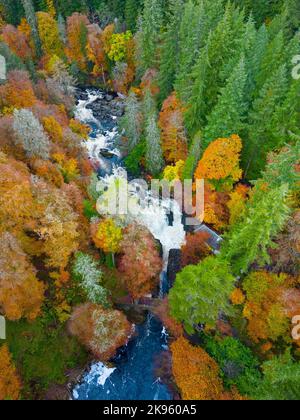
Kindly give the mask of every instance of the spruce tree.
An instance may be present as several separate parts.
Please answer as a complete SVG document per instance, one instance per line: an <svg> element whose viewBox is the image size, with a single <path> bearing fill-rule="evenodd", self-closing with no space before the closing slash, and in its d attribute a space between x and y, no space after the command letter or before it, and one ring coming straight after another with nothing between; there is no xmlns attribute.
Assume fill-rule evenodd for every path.
<svg viewBox="0 0 300 420"><path fill-rule="evenodd" d="M32 1L33 0L21 0L25 11L26 18L31 28L33 38L36 50L38 57L40 57L42 53L40 37L39 36L38 30L37 21L34 8Z"/></svg>
<svg viewBox="0 0 300 420"><path fill-rule="evenodd" d="M205 129L204 134L204 138L203 151L207 147L210 142L221 137L228 137L234 134L242 135L241 134L244 124L243 124L245 115L247 108L247 103L245 97L245 90L247 78L245 62L244 56L232 73L231 77L229 78L226 86L221 91L218 103L211 114L208 118L208 124Z"/></svg>
<svg viewBox="0 0 300 420"><path fill-rule="evenodd" d="M289 139L292 143L298 136L298 142L300 137L300 80L293 80L283 104L279 104L274 114L273 114L270 126L273 130L270 130L270 135L272 143L278 147L282 147Z"/></svg>
<svg viewBox="0 0 300 420"><path fill-rule="evenodd" d="M160 131L157 123L156 116L153 112L147 119L145 130L146 144L146 166L147 170L151 173L151 175L155 176L159 175L162 170L164 165L163 156L161 145Z"/></svg>
<svg viewBox="0 0 300 420"><path fill-rule="evenodd" d="M130 92L126 100L125 105L125 114L121 121L121 128L123 128L125 132L125 136L126 136L128 140L127 147L128 152L131 152L139 142L141 137L142 129L142 119L141 106L134 92Z"/></svg>
<svg viewBox="0 0 300 420"><path fill-rule="evenodd" d="M183 322L186 330L191 335L201 323L214 328L221 312L227 314L230 312L229 305L229 297L234 287L235 279L230 271L230 267L227 262L217 257L210 256L205 259L198 265L190 265L186 267L177 275L175 283L169 294L169 301L171 314L178 322Z"/></svg>
<svg viewBox="0 0 300 420"><path fill-rule="evenodd" d="M162 38L162 45L160 57L160 70L158 83L160 88L159 99L160 105L170 94L174 87L175 77L178 65L179 43L179 36L178 29L180 25L183 5L183 0L170 0L170 10L169 23L165 32Z"/></svg>
<svg viewBox="0 0 300 420"><path fill-rule="evenodd" d="M190 96L191 87L193 78L190 75L197 60L199 52L205 45L210 32L214 32L216 26L223 15L223 0L218 0L213 2L206 0L202 0L198 3L196 3L192 0L188 0L185 5L181 22L179 29L179 39L178 44L179 48L178 57L178 66L176 74L176 79L175 88L180 98L183 102L187 103Z"/></svg>
<svg viewBox="0 0 300 420"><path fill-rule="evenodd" d="M194 137L192 142L190 146L188 156L185 163L182 176L182 179L189 179L187 180L193 179L193 177L199 161L201 157L202 143L202 133L200 130Z"/></svg>
<svg viewBox="0 0 300 420"><path fill-rule="evenodd" d="M144 7L142 16L141 29L141 37L140 37L142 57L141 58L141 67L143 72L150 68L156 67L158 63L157 50L160 39L160 32L163 21L162 5L161 0L144 0Z"/></svg>
<svg viewBox="0 0 300 420"><path fill-rule="evenodd" d="M187 90L186 101L185 101L187 110L185 119L188 131L192 135L203 128L206 122L206 118L212 111L218 100L218 95L224 84L222 77L222 68L225 62L229 60L241 34L243 29L243 14L240 13L229 3L222 18L218 24L215 30L211 32L205 45L200 51L198 59L191 72L190 79L188 79L189 85L193 87Z"/></svg>
<svg viewBox="0 0 300 420"><path fill-rule="evenodd" d="M267 48L262 61L260 70L257 76L256 83L257 84L256 89L256 96L258 96L265 83L270 76L274 71L274 69L278 69L278 68L285 60L284 47L285 49L284 35L282 30L276 36L269 44Z"/></svg>
<svg viewBox="0 0 300 420"><path fill-rule="evenodd" d="M289 188L288 184L283 185L269 189L265 191L257 190L249 204L244 217L235 225L231 229L225 240L221 250L220 258L230 263L233 273L237 276L247 272L251 265L256 262L261 267L270 262L268 251L274 244L273 241L282 230L289 216L289 209L287 205L287 199Z"/></svg>
<svg viewBox="0 0 300 420"><path fill-rule="evenodd" d="M124 11L126 24L129 30L133 31L134 32L136 30L137 26L137 18L140 11L141 1L139 0L125 0L125 4Z"/></svg>
<svg viewBox="0 0 300 420"><path fill-rule="evenodd" d="M267 154L278 146L274 140L272 134L273 128L271 123L273 115L277 107L283 102L287 88L287 78L286 65L284 64L275 71L271 75L262 88L259 96L253 103L249 116L249 121L247 129L247 135L244 140L243 158L243 162L247 178L253 180L258 178L266 163Z"/></svg>

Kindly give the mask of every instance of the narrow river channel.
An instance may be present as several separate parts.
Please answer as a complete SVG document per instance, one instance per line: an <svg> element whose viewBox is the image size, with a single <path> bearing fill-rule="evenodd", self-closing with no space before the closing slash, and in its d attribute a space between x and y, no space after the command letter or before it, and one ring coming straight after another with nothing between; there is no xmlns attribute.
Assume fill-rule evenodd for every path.
<svg viewBox="0 0 300 420"><path fill-rule="evenodd" d="M95 363L84 377L81 384L77 385L73 391L73 398L81 400L169 400L174 397L155 372L155 366L162 352L168 348L168 337L164 326L153 315L148 314L146 322L136 327L136 334L126 347L119 350L117 356L111 361L111 365L107 366L101 363ZM76 117L85 123L90 125L92 129L89 140L86 144L90 157L94 163L99 164L99 173L101 181L109 185L112 179L126 176L126 172L122 165L121 155L115 142L118 137L118 118L112 113L106 115L98 121L93 114L93 104L102 100L105 101L105 93L94 90L87 90L86 98L79 101L76 110ZM147 204L142 213L136 217L136 221L146 226L157 240L162 244L164 263L164 270L161 275L161 296L167 291L166 280L166 271L170 249L179 249L185 240L185 233L182 221L182 215L176 203L162 202L156 198L147 196ZM104 158L100 153L104 148L115 154L115 158L109 160ZM168 216L168 205L172 205L173 219L171 226Z"/></svg>

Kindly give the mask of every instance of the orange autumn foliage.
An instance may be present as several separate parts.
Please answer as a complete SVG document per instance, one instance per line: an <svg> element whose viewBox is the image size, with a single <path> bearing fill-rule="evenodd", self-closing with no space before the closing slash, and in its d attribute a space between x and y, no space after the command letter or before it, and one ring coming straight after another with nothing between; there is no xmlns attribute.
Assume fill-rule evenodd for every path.
<svg viewBox="0 0 300 420"><path fill-rule="evenodd" d="M168 299L167 297L161 301L156 305L158 306L153 307L153 313L160 319L170 335L173 337L178 338L184 335L184 330L181 323L180 323L173 318L171 317Z"/></svg>
<svg viewBox="0 0 300 420"><path fill-rule="evenodd" d="M171 344L171 348L173 363L172 370L178 387L184 400L220 400L223 392L223 387L222 382L219 376L219 368L217 364L202 348L191 345L184 337L181 337Z"/></svg>
<svg viewBox="0 0 300 420"><path fill-rule="evenodd" d="M3 40L9 47L13 53L23 60L26 60L32 58L32 51L27 38L25 34L18 29L11 25L6 25L2 30L2 34Z"/></svg>
<svg viewBox="0 0 300 420"><path fill-rule="evenodd" d="M69 324L69 330L72 335L76 336L83 345L98 359L102 361L106 361L112 358L118 348L127 344L132 331L132 327L122 312L111 309L105 309L101 306L90 303L87 303L78 307L73 312Z"/></svg>
<svg viewBox="0 0 300 420"><path fill-rule="evenodd" d="M240 305L244 303L245 301L245 296L240 288L235 288L230 297L230 299L233 305Z"/></svg>
<svg viewBox="0 0 300 420"><path fill-rule="evenodd" d="M208 224L213 226L216 230L221 231L228 225L230 216L229 211L227 204L229 200L229 194L215 191L206 181L204 189L204 222Z"/></svg>
<svg viewBox="0 0 300 420"><path fill-rule="evenodd" d="M0 86L0 107L3 113L12 113L14 109L28 108L32 107L36 103L36 99L31 81L27 72L15 70L8 73L7 82L2 86Z"/></svg>
<svg viewBox="0 0 300 420"><path fill-rule="evenodd" d="M138 299L152 292L159 282L159 274L162 268L162 263L155 240L151 233L144 227L136 224L128 226L125 230L123 239L121 243L121 250L123 254L118 267L121 273L123 273L126 286L133 299Z"/></svg>
<svg viewBox="0 0 300 420"><path fill-rule="evenodd" d="M34 320L40 313L42 303L44 299L44 294L45 288L42 282L38 281L36 277L36 270L30 262L27 256L23 251L15 237L6 232L0 238L0 270L1 274L0 281L0 306L3 310L6 317L10 320L18 320L24 317L29 320Z"/></svg>
<svg viewBox="0 0 300 420"><path fill-rule="evenodd" d="M33 195L31 190L30 175L29 171L26 165L21 162L17 161L8 157L2 153L0 153L0 233L7 232L19 233L30 220L35 210Z"/></svg>
<svg viewBox="0 0 300 420"><path fill-rule="evenodd" d="M215 186L228 187L232 186L232 184L240 179L242 175L242 171L239 167L240 155L242 148L242 142L239 136L233 135L228 138L220 138L212 142L205 151L202 158L199 163L195 173L195 179L205 179L210 181Z"/></svg>
<svg viewBox="0 0 300 420"><path fill-rule="evenodd" d="M76 12L67 18L67 33L68 43L66 51L68 57L70 62L75 62L78 66L81 71L85 71L87 68L87 52L86 48L87 44L87 40L89 20L86 16Z"/></svg>
<svg viewBox="0 0 300 420"><path fill-rule="evenodd" d="M210 237L209 233L203 232L198 232L194 234L188 233L186 239L186 244L181 248L182 254L181 258L182 268L188 265L195 265L199 263L203 259L211 253L211 250L207 242Z"/></svg>
<svg viewBox="0 0 300 420"><path fill-rule="evenodd" d="M62 127L56 120L53 116L48 116L50 117L44 117L43 120L43 125L44 129L47 133L53 142L57 143L61 143L63 138L63 131Z"/></svg>
<svg viewBox="0 0 300 420"><path fill-rule="evenodd" d="M85 124L84 124L79 121L75 119L71 119L69 125L70 128L73 132L81 137L86 140L88 137L91 130L89 126Z"/></svg>
<svg viewBox="0 0 300 420"><path fill-rule="evenodd" d="M290 326L290 320L288 307L288 303L292 304L290 291L293 285L293 281L285 274L276 275L265 271L258 271L250 274L243 282L243 288L246 293L246 300L243 312L244 317L248 320L248 324L247 328L249 337L256 343L263 341L274 342L281 338L289 342L291 341ZM297 292L294 288L293 293ZM296 313L299 308L299 304L296 311Z"/></svg>
<svg viewBox="0 0 300 420"><path fill-rule="evenodd" d="M21 386L20 380L17 374L16 369L14 365L7 345L2 345L0 348L0 400L18 400L20 396Z"/></svg>
<svg viewBox="0 0 300 420"><path fill-rule="evenodd" d="M89 59L94 65L92 72L93 76L97 77L101 76L105 81L105 73L108 69L105 52L105 43L104 36L105 32L100 29L98 25L91 25L89 31L88 37L87 54Z"/></svg>
<svg viewBox="0 0 300 420"><path fill-rule="evenodd" d="M181 160L186 161L188 151L186 133L185 133L183 117L183 107L176 95L175 92L164 101L159 117L159 126L161 130L162 146L165 159L167 163L175 163Z"/></svg>
<svg viewBox="0 0 300 420"><path fill-rule="evenodd" d="M64 181L63 177L61 173L54 163L49 162L51 161L46 161L38 159L36 159L31 162L31 167L33 172L38 176L53 185L59 188L63 185Z"/></svg>

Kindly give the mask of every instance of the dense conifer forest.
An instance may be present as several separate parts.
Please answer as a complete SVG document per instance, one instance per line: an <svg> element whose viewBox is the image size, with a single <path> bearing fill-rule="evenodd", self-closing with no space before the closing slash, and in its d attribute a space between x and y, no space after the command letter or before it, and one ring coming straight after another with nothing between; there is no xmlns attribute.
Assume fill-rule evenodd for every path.
<svg viewBox="0 0 300 420"><path fill-rule="evenodd" d="M154 367L174 398L185 400L300 400L300 1L294 0L0 0L0 54L5 60L5 78L0 81L0 314L6 325L6 337L0 337L0 400L37 400L70 399L66 384L73 384L94 360L110 366L115 355L134 338L136 325L142 324L149 311L164 325L168 335L168 348L158 354ZM162 271L167 263L157 236L143 220L106 214L98 204L111 199L112 189L99 192L97 185L102 167L90 154L94 126L79 118L78 105L88 97L86 92L97 92L114 110L119 135L115 145L122 155L122 166L132 178L141 178L149 184L154 179L176 182L204 180L204 218L200 221L206 229L188 229L177 253L176 271L168 294L159 292ZM220 238L219 247L212 246L211 234ZM114 180L114 186L123 183L121 178Z"/></svg>

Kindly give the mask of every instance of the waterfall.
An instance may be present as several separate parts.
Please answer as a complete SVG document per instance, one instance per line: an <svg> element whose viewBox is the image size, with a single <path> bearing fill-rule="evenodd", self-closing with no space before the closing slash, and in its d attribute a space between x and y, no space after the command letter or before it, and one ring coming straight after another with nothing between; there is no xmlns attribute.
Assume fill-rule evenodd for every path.
<svg viewBox="0 0 300 420"><path fill-rule="evenodd" d="M90 371L83 380L83 385L78 385L73 392L74 399L122 399L121 395L125 395L125 399L160 399L170 399L170 395L161 383L160 378L151 378L151 369L149 373L149 384L147 385L144 366L153 365L154 355L167 347L167 335L166 330L150 313L146 323L138 328L139 333L134 343L130 342L127 347L132 359L125 362L120 354L120 362L116 359L116 368L109 368L102 363L97 363L93 365ZM180 249L185 240L185 232L182 223L182 214L178 205L174 200L157 198L149 191L142 194L137 184L131 183L129 190L129 197L135 211L124 216L127 223L136 222L146 227L162 245L164 266L160 279L160 298L164 295L169 253L170 249ZM115 141L118 135L118 131L116 119L113 115L106 116L115 122L112 128L105 129L105 121L96 121L91 109L86 108L94 102L104 97L103 92L88 89L88 99L80 100L77 106L75 114L78 119L91 126L92 132L89 138L84 144L88 151L89 157L101 167L105 162L101 154L101 149L108 149L120 157L120 153L115 147ZM116 181L127 183L127 174L125 169L118 164L114 164L111 171L101 178L100 182L105 190L109 191ZM173 223L170 227L168 215L171 209L173 216ZM141 365L141 375L136 375L135 369L139 369ZM105 209L100 201L101 213L105 214ZM146 363L149 357L148 365Z"/></svg>

